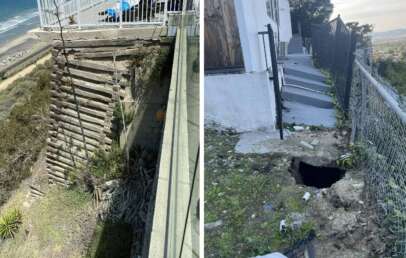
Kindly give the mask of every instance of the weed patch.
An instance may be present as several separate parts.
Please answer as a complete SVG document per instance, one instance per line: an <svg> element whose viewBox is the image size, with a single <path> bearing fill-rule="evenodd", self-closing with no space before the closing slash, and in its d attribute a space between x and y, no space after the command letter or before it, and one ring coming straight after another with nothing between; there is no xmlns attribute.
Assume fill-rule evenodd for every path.
<svg viewBox="0 0 406 258"><path fill-rule="evenodd" d="M15 234L17 233L22 222L22 215L21 211L20 211L16 209L9 211L4 215L0 217L0 237L4 239L10 238L14 238Z"/></svg>
<svg viewBox="0 0 406 258"><path fill-rule="evenodd" d="M44 65L39 65L30 75L18 80L7 90L0 94L0 106L5 102L12 107L6 119L0 121L0 206L10 196L10 192L17 187L22 180L30 175L30 168L37 159L40 152L46 144L48 110L50 99L49 91L50 87L50 71L51 63ZM10 103L6 98L11 98L14 103Z"/></svg>

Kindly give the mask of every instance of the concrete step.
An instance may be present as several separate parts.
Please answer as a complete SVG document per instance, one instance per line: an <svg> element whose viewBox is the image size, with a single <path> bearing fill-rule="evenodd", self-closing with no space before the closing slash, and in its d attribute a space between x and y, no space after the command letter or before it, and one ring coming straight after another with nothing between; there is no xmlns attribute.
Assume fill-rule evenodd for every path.
<svg viewBox="0 0 406 258"><path fill-rule="evenodd" d="M285 83L287 84L291 84L295 85L312 90L321 91L319 92L327 93L327 95L330 91L330 86L322 82L308 79L296 76L290 75L285 75Z"/></svg>
<svg viewBox="0 0 406 258"><path fill-rule="evenodd" d="M282 96L285 101L290 101L300 103L311 106L328 109L334 109L333 100L331 97L316 91L314 91L303 88L285 85L282 90Z"/></svg>
<svg viewBox="0 0 406 258"><path fill-rule="evenodd" d="M303 42L301 37L296 35L294 36L293 36L289 43L288 48L288 52L289 54L298 53L303 53Z"/></svg>
<svg viewBox="0 0 406 258"><path fill-rule="evenodd" d="M314 72L310 71L310 69L307 70L303 69L299 69L299 67L295 68L293 68L289 66L285 66L284 68L284 72L285 76L288 75L290 75L303 78L308 80L312 80L325 83L324 82L326 81L326 77L324 75Z"/></svg>

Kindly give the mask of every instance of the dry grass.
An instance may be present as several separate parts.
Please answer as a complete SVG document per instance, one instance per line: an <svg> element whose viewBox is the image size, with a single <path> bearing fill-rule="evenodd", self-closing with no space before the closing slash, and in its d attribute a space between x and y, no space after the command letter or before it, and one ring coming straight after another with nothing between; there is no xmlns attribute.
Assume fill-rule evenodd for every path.
<svg viewBox="0 0 406 258"><path fill-rule="evenodd" d="M23 218L23 222L20 231L16 234L15 239L9 239L0 244L0 257L9 258L40 258L49 257L68 258L83 257L90 242L96 223L96 217L92 208L90 195L76 190L69 190L57 187L51 187L45 198L29 203L27 197L28 187L23 185L16 191L6 204L1 208L0 212L8 209L17 208L22 210Z"/></svg>

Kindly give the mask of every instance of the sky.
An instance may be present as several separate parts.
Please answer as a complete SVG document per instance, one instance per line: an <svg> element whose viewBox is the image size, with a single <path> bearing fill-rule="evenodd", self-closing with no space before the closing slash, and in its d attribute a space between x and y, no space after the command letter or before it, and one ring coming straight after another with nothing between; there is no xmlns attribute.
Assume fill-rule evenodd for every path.
<svg viewBox="0 0 406 258"><path fill-rule="evenodd" d="M358 21L363 24L368 23L374 25L374 32L380 32L401 29L406 29L406 0L330 0L334 5L334 12L332 18L335 18L339 13L345 22Z"/></svg>

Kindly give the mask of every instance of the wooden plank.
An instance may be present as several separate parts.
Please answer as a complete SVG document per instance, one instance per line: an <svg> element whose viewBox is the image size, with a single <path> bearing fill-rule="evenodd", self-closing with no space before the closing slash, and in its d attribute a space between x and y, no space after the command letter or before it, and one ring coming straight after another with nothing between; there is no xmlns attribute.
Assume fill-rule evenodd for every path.
<svg viewBox="0 0 406 258"><path fill-rule="evenodd" d="M77 111L69 108L57 107L56 105L52 104L50 106L50 110L57 114L60 113L73 117L77 118L79 116L78 115ZM85 121L101 125L102 127L105 123L105 119L103 118L99 118L92 116L90 116L84 113L80 112L80 116L83 121Z"/></svg>
<svg viewBox="0 0 406 258"><path fill-rule="evenodd" d="M53 80L56 82L62 83L66 85L68 85L72 82L74 85L88 89L89 89L107 94L113 94L113 85L109 84L98 84L89 82L74 78L70 79L66 77L64 77L60 79L62 80Z"/></svg>
<svg viewBox="0 0 406 258"><path fill-rule="evenodd" d="M65 49L69 52L74 52L75 54L75 55L83 53L91 53L104 52L108 52L112 53L121 51L130 50L138 50L143 46L139 45L135 45L133 46L113 47L109 47L81 48L67 48Z"/></svg>
<svg viewBox="0 0 406 258"><path fill-rule="evenodd" d="M74 60L68 59L70 65L79 69L81 68L81 67L86 69L97 70L102 72L114 74L116 71L113 66L113 63L109 66L95 62L91 62L84 60ZM127 70L123 70L117 69L117 72L119 75L129 77L130 75ZM58 64L65 65L66 61L64 57L58 57L56 60Z"/></svg>
<svg viewBox="0 0 406 258"><path fill-rule="evenodd" d="M131 49L119 50L114 52L96 52L92 53L84 52L77 53L76 56L78 58L86 58L90 59L99 58L113 58L113 53L116 57L129 56L134 56L141 53L139 48L134 48L136 49Z"/></svg>
<svg viewBox="0 0 406 258"><path fill-rule="evenodd" d="M85 107L98 109L102 111L113 111L113 107L108 104L95 101L80 97L81 96L76 96L76 100L78 104L79 105ZM73 95L67 95L62 96L55 91L51 89L51 96L56 99L52 99L52 102L56 100L60 101L65 102L69 101L71 103L75 103L75 99Z"/></svg>
<svg viewBox="0 0 406 258"><path fill-rule="evenodd" d="M49 145L47 147L47 152L50 152L56 154L61 155L67 158L71 158L73 156L76 161L81 162L86 162L87 160L84 151L78 152L79 151L74 151L70 152L69 150L61 148L54 148L53 146Z"/></svg>
<svg viewBox="0 0 406 258"><path fill-rule="evenodd" d="M103 126L101 126L90 123L83 121L79 122L79 119L71 117L65 115L57 114L51 111L50 113L51 121L53 126L57 126L63 124L65 124L67 129L74 131L76 130L70 128L75 127L81 129L80 126L81 123L86 135L86 133L91 133L88 131L92 131L96 133L100 133L102 131L109 135L111 134L111 125Z"/></svg>
<svg viewBox="0 0 406 258"><path fill-rule="evenodd" d="M205 48L205 70L209 70L218 69L222 70L232 68L244 68L243 56L242 51L236 14L235 10L234 1L228 0L213 0L205 2L205 32L204 36Z"/></svg>
<svg viewBox="0 0 406 258"><path fill-rule="evenodd" d="M95 108L106 111L113 111L113 108L108 104L88 99L78 96L76 96L76 100L80 106ZM75 103L75 99L73 95L69 94L66 94L66 93L62 95L57 92L58 91L52 90L51 91L51 96L55 98L60 101L70 101L71 103Z"/></svg>
<svg viewBox="0 0 406 258"><path fill-rule="evenodd" d="M83 146L83 142L79 142L82 143L82 146L79 146L79 148L75 145L71 147L70 148L70 143L66 143L64 138L61 139L53 137L52 138L48 137L47 140L47 144L50 145L55 148L59 149L63 148L65 149L69 149L76 150L76 153L82 152L85 153ZM96 151L100 149L100 145L96 150L93 146L89 146L88 149L88 153L90 158L95 152Z"/></svg>
<svg viewBox="0 0 406 258"><path fill-rule="evenodd" d="M112 76L108 74L94 73L77 69L73 68L69 69L71 75L77 77L92 81L97 82L104 84L115 84ZM66 68L61 68L55 65L54 66L54 72L58 75L68 77L69 75Z"/></svg>
<svg viewBox="0 0 406 258"><path fill-rule="evenodd" d="M55 165L49 164L47 164L47 168L48 170L52 170L58 172L63 173L67 170L63 168Z"/></svg>
<svg viewBox="0 0 406 258"><path fill-rule="evenodd" d="M76 96L81 96L81 97L89 99L107 104L111 102L112 102L111 98L95 93L93 93L79 89L78 87L75 87L75 91ZM56 90L51 90L51 92L53 91L57 96L58 94L61 98L65 98L70 95L70 96L74 96L73 92L72 87L64 85L59 85L59 87L60 93ZM54 87L55 82L51 82L51 83Z"/></svg>
<svg viewBox="0 0 406 258"><path fill-rule="evenodd" d="M54 129L50 129L48 132L50 137L51 136L57 137L59 135L65 136L66 137L75 139L79 141L83 141L83 138L81 134L66 130L67 129L62 130L62 128L58 128L58 131ZM86 144L90 144L96 147L100 145L100 141L89 137L88 135L85 135L85 138Z"/></svg>
<svg viewBox="0 0 406 258"><path fill-rule="evenodd" d="M73 169L73 167L57 160L55 160L47 156L46 158L46 162L51 164L56 165L69 171Z"/></svg>
<svg viewBox="0 0 406 258"><path fill-rule="evenodd" d="M70 150L62 149L58 149L53 147L49 145L48 144L46 151L50 153L52 153L56 155L60 155L64 157L69 159L73 159L76 161L81 162L86 161L85 157L82 157L76 154L74 151L70 152L68 151Z"/></svg>
<svg viewBox="0 0 406 258"><path fill-rule="evenodd" d="M56 152L55 153L59 151L67 153L65 154L68 155L72 155L76 156L81 159L86 160L87 160L86 155L84 150L79 150L75 148L69 148L69 146L66 146L64 142L61 141L55 142L48 141L47 144L47 152L48 150L54 152Z"/></svg>
<svg viewBox="0 0 406 258"><path fill-rule="evenodd" d="M71 125L66 126L66 124L58 124L60 125L56 128L55 126L51 125L49 127L49 132L53 134L50 135L55 135L60 134L64 135L68 137L72 137L80 141L83 141L83 139L81 131L79 126L69 126ZM85 137L86 143L93 144L91 145L97 146L96 147L100 145L102 141L106 144L110 145L111 143L112 145L112 139L107 135L103 133L97 133L89 131L84 130Z"/></svg>
<svg viewBox="0 0 406 258"><path fill-rule="evenodd" d="M77 162L74 160L67 158L64 157L60 155L54 154L50 152L47 152L46 155L47 157L65 164L71 166L73 168L75 168L81 165L83 164L81 162Z"/></svg>
<svg viewBox="0 0 406 258"><path fill-rule="evenodd" d="M48 175L51 175L53 177L58 178L56 179L67 180L68 178L68 173L64 172L51 171L53 170L51 169L48 170Z"/></svg>
<svg viewBox="0 0 406 258"><path fill-rule="evenodd" d="M137 40L129 40L119 39L115 40L107 39L104 39L100 40L82 40L66 41L64 42L64 46L61 41L56 41L53 46L58 49L58 48L62 48L63 46L67 48L92 48L97 47L116 46L116 47L123 46L132 46L136 44L134 43L141 44L143 43L143 41Z"/></svg>
<svg viewBox="0 0 406 258"><path fill-rule="evenodd" d="M52 82L54 82L53 86L56 90L62 84L70 87L70 83L74 83L72 84L78 87L75 87L81 89L85 90L89 89L90 90L100 92L102 93L111 95L115 93L114 89L114 85L110 84L97 84L85 81L78 79L72 78L72 80L66 77L58 78L57 79L54 75ZM125 97L126 93L124 89L120 89L119 88L118 93L121 97Z"/></svg>
<svg viewBox="0 0 406 258"><path fill-rule="evenodd" d="M113 111L104 111L104 112L97 110L89 108L79 105L78 107L74 104L66 101L62 101L57 99L53 99L52 103L54 103L50 106L54 106L58 108L62 108L69 109L76 112L77 108L78 108L81 113L89 115L100 119L105 120L107 116L114 114L113 113Z"/></svg>
<svg viewBox="0 0 406 258"><path fill-rule="evenodd" d="M59 135L57 136L50 136L50 141L60 141L64 142L65 146L71 146L80 149L84 149L84 143L75 139L71 139L71 138L67 140L63 135ZM93 153L99 149L99 148L86 143L86 147L90 156L90 153Z"/></svg>

